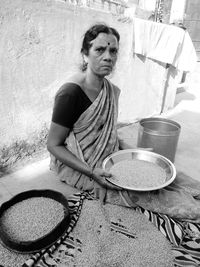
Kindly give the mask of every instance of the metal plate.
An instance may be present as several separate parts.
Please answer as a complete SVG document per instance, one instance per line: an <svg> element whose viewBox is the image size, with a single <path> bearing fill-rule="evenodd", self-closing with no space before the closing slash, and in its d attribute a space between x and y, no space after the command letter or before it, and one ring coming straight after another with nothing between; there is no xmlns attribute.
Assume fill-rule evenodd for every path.
<svg viewBox="0 0 200 267"><path fill-rule="evenodd" d="M166 178L164 183L160 185L156 186L148 187L130 187L120 181L120 182L115 180L114 177L108 178L106 179L113 184L125 189L129 190L140 191L148 191L157 190L165 187L172 183L176 177L176 169L173 163L165 157L159 154L152 152L140 149L127 149L125 150L121 150L112 154L105 159L102 166L105 170L109 171L112 166L117 163L124 160L128 160L135 159L150 162L160 167L164 170L166 174Z"/></svg>

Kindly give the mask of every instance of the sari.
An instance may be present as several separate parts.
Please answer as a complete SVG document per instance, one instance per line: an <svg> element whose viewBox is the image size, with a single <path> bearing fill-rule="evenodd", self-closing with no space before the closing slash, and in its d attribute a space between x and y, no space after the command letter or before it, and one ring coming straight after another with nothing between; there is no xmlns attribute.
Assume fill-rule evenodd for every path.
<svg viewBox="0 0 200 267"><path fill-rule="evenodd" d="M140 192L124 190L111 190L103 188L92 179L65 165L51 155L51 169L55 170L60 180L82 191L88 192L98 199L101 190L105 196L105 202L125 206L130 208L141 207L150 211L167 215L173 218L185 221L200 223L200 183L183 174L178 174L174 182L170 185L164 188L158 190L146 192ZM118 99L120 92L118 88L106 79L104 79L104 86L95 100L81 115L74 125L69 135L65 141L65 147L69 150L89 166L92 167L101 167L104 159L109 155L119 150L119 143L117 135L117 129Z"/></svg>
<svg viewBox="0 0 200 267"><path fill-rule="evenodd" d="M118 110L118 98L120 93L120 89L106 79L104 79L104 86L95 100L80 116L74 125L68 137L66 138L65 143L66 148L70 151L77 157L87 164L90 168L101 167L103 160L112 153L119 150L119 144L117 136L117 129L116 129ZM60 180L80 190L89 192L97 198L99 194L99 190L105 190L91 178L63 164L52 155L51 158L50 168L56 172Z"/></svg>

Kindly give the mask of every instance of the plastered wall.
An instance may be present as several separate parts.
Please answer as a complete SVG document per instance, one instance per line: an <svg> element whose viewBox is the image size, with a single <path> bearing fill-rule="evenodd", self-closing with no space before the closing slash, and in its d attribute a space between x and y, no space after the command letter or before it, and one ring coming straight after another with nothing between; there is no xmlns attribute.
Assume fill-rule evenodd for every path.
<svg viewBox="0 0 200 267"><path fill-rule="evenodd" d="M80 63L80 48L83 34L91 25L97 22L105 22L115 27L121 35L120 50L116 70L110 79L120 87L122 91L120 99L119 114L119 121L133 121L138 118L150 115L159 112L162 101L164 66L160 73L160 66L155 63L155 66L148 67L148 61L137 57L133 57L133 26L131 22L121 22L118 17L107 12L96 11L86 8L80 8L70 5L63 1L21 0L12 1L6 0L1 0L0 9L0 122L0 148L5 145L8 146L19 139L31 140L36 133L37 135L45 124L48 128L51 118L54 94L66 80L67 76L78 68ZM160 75L156 78L154 74L151 79L144 78L150 71L154 72L159 68Z"/></svg>

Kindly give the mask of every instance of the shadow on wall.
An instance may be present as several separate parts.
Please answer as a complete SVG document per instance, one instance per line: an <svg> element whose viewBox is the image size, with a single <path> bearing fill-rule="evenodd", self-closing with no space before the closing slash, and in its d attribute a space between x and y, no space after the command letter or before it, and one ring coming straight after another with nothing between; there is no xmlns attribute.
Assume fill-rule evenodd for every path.
<svg viewBox="0 0 200 267"><path fill-rule="evenodd" d="M23 161L29 161L29 160L33 161L34 159L38 160L41 156L44 157L49 156L49 154L46 148L46 145L48 133L48 129L46 125L44 123L44 125L39 133L32 134L32 138L28 140L17 140L10 145L8 146L5 145L1 148L0 153L1 154L0 161L0 177L4 175L9 173L13 168L17 168L19 161L21 165L23 165Z"/></svg>

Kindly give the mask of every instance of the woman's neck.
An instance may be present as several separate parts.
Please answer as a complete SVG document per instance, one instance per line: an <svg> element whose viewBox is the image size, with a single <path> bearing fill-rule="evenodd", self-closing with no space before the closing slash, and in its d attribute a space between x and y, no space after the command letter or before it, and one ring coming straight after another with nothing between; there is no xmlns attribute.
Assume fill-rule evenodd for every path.
<svg viewBox="0 0 200 267"><path fill-rule="evenodd" d="M85 76L84 85L87 90L91 90L95 91L99 93L103 87L104 81L104 77L99 77L96 75L92 73L88 72L86 72Z"/></svg>

